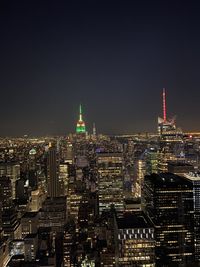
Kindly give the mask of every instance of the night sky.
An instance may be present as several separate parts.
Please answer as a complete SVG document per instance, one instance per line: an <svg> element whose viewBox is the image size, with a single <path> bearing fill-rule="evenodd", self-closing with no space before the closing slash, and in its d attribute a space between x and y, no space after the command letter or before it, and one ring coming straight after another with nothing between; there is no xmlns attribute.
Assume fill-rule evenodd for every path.
<svg viewBox="0 0 200 267"><path fill-rule="evenodd" d="M152 1L148 0L96 1L69 1L5 0L0 3L0 88L1 92L0 113L0 136L40 135L53 134L67 134L75 131L79 103L82 103L87 128L90 132L95 121L98 133L112 134L156 131L157 125L157 116L162 114L162 88L166 87L168 112L169 117L177 114L177 125L184 130L200 130L200 6L199 1L186 1L166 0Z"/></svg>

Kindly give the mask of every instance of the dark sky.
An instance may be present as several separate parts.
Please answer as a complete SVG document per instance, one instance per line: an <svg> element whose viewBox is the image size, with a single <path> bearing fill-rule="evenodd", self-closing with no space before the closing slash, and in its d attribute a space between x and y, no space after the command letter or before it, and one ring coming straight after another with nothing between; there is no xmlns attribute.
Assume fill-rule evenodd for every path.
<svg viewBox="0 0 200 267"><path fill-rule="evenodd" d="M156 131L157 116L162 115L161 96L163 86L167 91L168 116L177 115L177 124L185 130L200 130L200 11L199 1L178 1L163 0L155 1L131 0L113 1L109 0L89 1L84 0L78 1L38 0L12 1L6 0L1 2L0 11L0 88L1 92L0 113L0 135L18 136L25 134L37 135L50 134L66 134L74 131L78 113L78 107L81 102L84 110L84 116L89 132L92 127L92 122L96 123L97 131L103 133L131 133L141 131Z"/></svg>

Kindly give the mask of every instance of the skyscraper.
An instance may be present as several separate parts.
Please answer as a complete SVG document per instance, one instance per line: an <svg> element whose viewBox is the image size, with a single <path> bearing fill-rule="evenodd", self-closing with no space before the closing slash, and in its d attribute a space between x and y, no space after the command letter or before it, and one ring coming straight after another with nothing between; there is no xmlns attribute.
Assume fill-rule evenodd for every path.
<svg viewBox="0 0 200 267"><path fill-rule="evenodd" d="M93 136L96 136L96 127L94 122L93 125Z"/></svg>
<svg viewBox="0 0 200 267"><path fill-rule="evenodd" d="M0 177L0 187L1 189L0 200L2 212L2 224L4 232L4 235L9 237L14 238L17 232L17 229L19 225L19 222L17 216L16 208L13 203L12 198L12 183L10 177L5 176L1 176L3 177ZM0 229L1 231L1 226Z"/></svg>
<svg viewBox="0 0 200 267"><path fill-rule="evenodd" d="M59 172L57 158L56 147L50 145L48 153L47 168L47 186L48 196L51 197L59 197L60 195L60 188L58 170Z"/></svg>
<svg viewBox="0 0 200 267"><path fill-rule="evenodd" d="M76 133L79 133L77 134L81 133L85 133L86 131L85 122L83 121L82 114L82 107L80 104L79 111L79 119L76 126Z"/></svg>
<svg viewBox="0 0 200 267"><path fill-rule="evenodd" d="M99 212L101 215L103 211L106 211L111 210L110 209L113 204L115 208L118 213L122 213L124 209L123 190L123 157L122 153L117 153L111 152L109 153L99 153L97 158L99 178L98 180L99 192Z"/></svg>
<svg viewBox="0 0 200 267"><path fill-rule="evenodd" d="M16 197L16 182L17 180L20 176L20 165L18 163L14 162L8 162L4 163L4 162L0 164L0 176L5 176L9 177L11 182L12 198L15 199Z"/></svg>
<svg viewBox="0 0 200 267"><path fill-rule="evenodd" d="M146 215L141 212L130 214L129 213L125 214L122 218L117 218L116 235L118 239L118 256L117 256L120 267L125 266L135 266L140 267L144 266L153 267L155 266L155 250L154 229L152 223Z"/></svg>
<svg viewBox="0 0 200 267"><path fill-rule="evenodd" d="M166 95L166 91L164 88L162 93L163 113L163 118L158 117L158 121L159 147L160 147L159 151L160 157L159 155L158 166L158 172L166 172L167 170L168 162L171 161L182 161L184 153L183 154L184 146L183 137L183 133L181 129L176 127L175 121L175 117L171 119L167 117Z"/></svg>
<svg viewBox="0 0 200 267"><path fill-rule="evenodd" d="M162 97L162 104L163 114L163 118L159 117L158 118L158 133L162 142L168 142L176 140L178 143L178 141L182 141L182 136L183 134L181 129L176 127L175 121L175 117L171 118L168 118L167 115L166 95L166 91L165 88L163 88Z"/></svg>
<svg viewBox="0 0 200 267"><path fill-rule="evenodd" d="M156 252L156 260L157 266L187 266L194 261L194 255L195 251L194 246L194 207L193 186L190 179L186 179L183 177L169 173L161 173L160 175L152 174L148 176L145 176L145 181L143 191L143 196L145 200L147 214L150 216L155 228ZM194 191L198 194L198 190ZM198 260L198 255L195 256Z"/></svg>
<svg viewBox="0 0 200 267"><path fill-rule="evenodd" d="M174 132L176 130L175 119L169 119L167 118L167 114L166 97L166 92L165 88L163 88L162 97L162 104L163 114L163 118L159 117L158 118L158 132L161 137L166 134L167 134L168 136L171 131Z"/></svg>
<svg viewBox="0 0 200 267"><path fill-rule="evenodd" d="M190 172L189 174L185 174L184 177L192 184L193 198L194 225L194 232L193 230L194 236L194 246L195 250L194 252L195 260L196 262L200 262L200 177L198 174Z"/></svg>

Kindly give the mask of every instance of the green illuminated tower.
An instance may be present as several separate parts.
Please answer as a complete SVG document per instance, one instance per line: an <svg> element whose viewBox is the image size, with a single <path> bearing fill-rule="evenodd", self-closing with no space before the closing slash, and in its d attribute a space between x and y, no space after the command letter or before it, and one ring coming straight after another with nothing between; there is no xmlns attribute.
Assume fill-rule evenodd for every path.
<svg viewBox="0 0 200 267"><path fill-rule="evenodd" d="M82 118L82 108L80 104L79 111L79 119L76 126L76 133L85 133L86 132L85 123Z"/></svg>

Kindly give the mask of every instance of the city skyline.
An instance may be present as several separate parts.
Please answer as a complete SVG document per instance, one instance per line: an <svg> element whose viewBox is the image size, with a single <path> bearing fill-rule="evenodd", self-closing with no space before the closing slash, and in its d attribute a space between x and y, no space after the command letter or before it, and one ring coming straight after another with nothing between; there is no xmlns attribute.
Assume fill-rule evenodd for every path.
<svg viewBox="0 0 200 267"><path fill-rule="evenodd" d="M83 121L83 115L85 118L85 115L83 111L82 110L82 104L79 104L79 111L77 117L78 118L74 124L74 128L71 132L59 134L58 133L54 134L55 135L60 136L58 135L64 136L69 134L73 134L77 133L77 134L81 133L86 134L95 134L96 136L96 129L95 122L91 123L91 122L85 124L85 119ZM161 98L162 106L161 111L162 111L156 119L155 129L149 133L154 133L157 134L157 130L159 135L160 134L158 130L157 128L159 124L174 125L176 128L176 115L174 115L170 117L168 117L167 101L167 93L165 88L163 88L162 93L162 100ZM143 131L127 132L126 130L123 132L117 132L107 133L99 131L98 134L105 134L112 135L121 134L121 135L125 134L129 135L134 134L147 133L149 132L145 131ZM39 135L28 134L24 134L24 136L32 136L39 137ZM183 131L186 133L192 133L191 129L190 131ZM54 135L52 134L47 134L47 133L44 135L48 136L52 136ZM193 131L194 133L199 134L199 131ZM6 136L9 137L20 137L18 136ZM181 127L179 129L182 131ZM0 137L4 137L5 136L0 136Z"/></svg>
<svg viewBox="0 0 200 267"><path fill-rule="evenodd" d="M1 74L0 83L1 97L0 112L1 116L0 131L0 267L42 267L46 266L59 267L196 267L200 266L200 130L199 117L200 81L199 77L200 61L200 2L179 0L81 0L73 1L3 0L0 7L0 68Z"/></svg>
<svg viewBox="0 0 200 267"><path fill-rule="evenodd" d="M87 130L91 132L94 121L98 132L108 134L119 134L139 132L156 132L157 126L157 117L162 114L162 87L166 88L169 117L177 116L177 124L185 131L199 131L198 116L200 109L198 102L200 96L198 75L200 52L198 48L200 44L200 38L198 31L200 23L198 14L199 4L192 0L189 5L184 1L142 1L138 2L128 1L92 2L88 1L72 3L65 3L49 1L47 5L38 1L18 2L11 1L3 3L0 20L2 25L1 38L1 60L0 65L2 77L0 83L2 102L0 108L2 116L0 131L0 136L45 135L64 135L75 131L77 116L77 106L81 103L84 107L85 122L88 126Z"/></svg>

